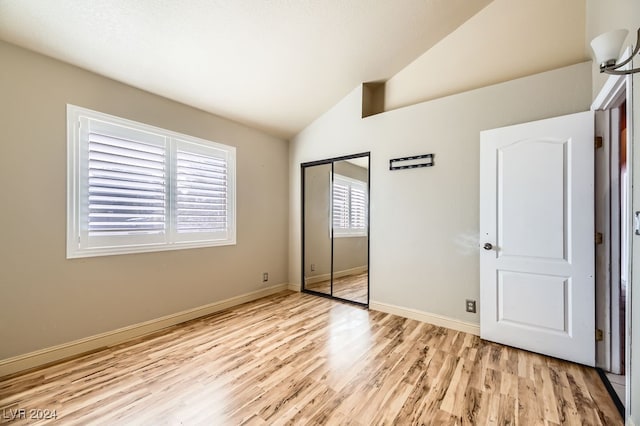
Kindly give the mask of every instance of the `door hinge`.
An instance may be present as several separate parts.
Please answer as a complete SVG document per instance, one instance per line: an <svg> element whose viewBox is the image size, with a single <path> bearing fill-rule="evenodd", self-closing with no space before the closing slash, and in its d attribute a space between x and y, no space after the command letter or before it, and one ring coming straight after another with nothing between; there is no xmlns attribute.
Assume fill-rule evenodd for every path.
<svg viewBox="0 0 640 426"><path fill-rule="evenodd" d="M600 136L596 136L594 141L595 143L595 149L598 149L603 147L603 138Z"/></svg>
<svg viewBox="0 0 640 426"><path fill-rule="evenodd" d="M595 340L598 341L603 341L604 337L603 332L604 331L600 329L596 329L595 332Z"/></svg>
<svg viewBox="0 0 640 426"><path fill-rule="evenodd" d="M603 242L603 234L599 232L596 232L595 235L595 243L598 244L602 244Z"/></svg>

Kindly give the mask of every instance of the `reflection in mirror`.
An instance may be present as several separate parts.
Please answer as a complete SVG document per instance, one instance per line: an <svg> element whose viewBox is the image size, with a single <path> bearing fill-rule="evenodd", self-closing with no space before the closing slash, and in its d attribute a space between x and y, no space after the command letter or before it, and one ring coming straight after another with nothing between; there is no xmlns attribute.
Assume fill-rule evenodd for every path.
<svg viewBox="0 0 640 426"><path fill-rule="evenodd" d="M330 215L330 184L332 163L304 167L304 289L331 295L331 252L330 225L329 219Z"/></svg>
<svg viewBox="0 0 640 426"><path fill-rule="evenodd" d="M369 156L350 159L334 162L332 205L333 247L333 296L360 303L368 304L368 197Z"/></svg>

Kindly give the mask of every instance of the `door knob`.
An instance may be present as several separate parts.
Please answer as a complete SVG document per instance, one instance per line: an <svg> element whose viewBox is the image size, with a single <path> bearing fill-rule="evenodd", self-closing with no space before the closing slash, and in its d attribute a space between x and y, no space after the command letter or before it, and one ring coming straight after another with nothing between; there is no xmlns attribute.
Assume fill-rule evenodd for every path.
<svg viewBox="0 0 640 426"><path fill-rule="evenodd" d="M486 250L491 250L493 249L493 245L490 243L485 243L483 247Z"/></svg>

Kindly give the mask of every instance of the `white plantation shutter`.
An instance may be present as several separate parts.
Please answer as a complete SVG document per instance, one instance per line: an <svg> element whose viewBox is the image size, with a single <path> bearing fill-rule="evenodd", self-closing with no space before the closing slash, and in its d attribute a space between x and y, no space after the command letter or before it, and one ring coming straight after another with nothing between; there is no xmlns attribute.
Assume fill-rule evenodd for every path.
<svg viewBox="0 0 640 426"><path fill-rule="evenodd" d="M176 141L176 175L175 184L176 216L175 227L177 234L176 239L180 240L184 239L186 234L193 234L187 239L207 239L226 238L230 224L228 215L229 209L229 165L226 157L226 153L221 150L183 141Z"/></svg>
<svg viewBox="0 0 640 426"><path fill-rule="evenodd" d="M365 182L343 176L334 173L333 182L332 205L332 214L333 232L335 236L366 236L367 228L367 185Z"/></svg>
<svg viewBox="0 0 640 426"><path fill-rule="evenodd" d="M367 223L367 210L366 206L367 202L366 184L362 181L362 186L358 185L352 185L350 188L350 228L354 230L366 231Z"/></svg>
<svg viewBox="0 0 640 426"><path fill-rule="evenodd" d="M90 236L156 234L165 232L166 200L166 161L163 149L149 144L114 138L96 133L89 133L88 230Z"/></svg>
<svg viewBox="0 0 640 426"><path fill-rule="evenodd" d="M69 148L67 257L79 257L231 244L235 244L235 148L198 139L68 105Z"/></svg>
<svg viewBox="0 0 640 426"><path fill-rule="evenodd" d="M333 193L333 225L334 229L343 230L348 230L350 221L349 206L349 185L345 184L334 176Z"/></svg>

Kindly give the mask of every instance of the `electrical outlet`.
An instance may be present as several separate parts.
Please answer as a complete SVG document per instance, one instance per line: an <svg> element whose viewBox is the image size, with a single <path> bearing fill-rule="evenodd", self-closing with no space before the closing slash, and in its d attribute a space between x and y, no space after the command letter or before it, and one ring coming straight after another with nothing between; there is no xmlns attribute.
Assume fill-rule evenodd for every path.
<svg viewBox="0 0 640 426"><path fill-rule="evenodd" d="M268 273L269 272L264 272L263 275L262 281L265 282L267 282L269 278Z"/></svg>
<svg viewBox="0 0 640 426"><path fill-rule="evenodd" d="M474 300L467 299L466 302L466 312L475 313L476 313L476 301Z"/></svg>
<svg viewBox="0 0 640 426"><path fill-rule="evenodd" d="M310 266L310 270L313 271L317 270L316 269L316 265L315 264L311 264Z"/></svg>

